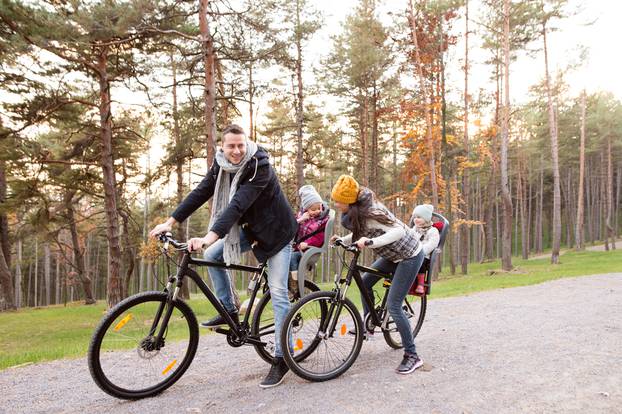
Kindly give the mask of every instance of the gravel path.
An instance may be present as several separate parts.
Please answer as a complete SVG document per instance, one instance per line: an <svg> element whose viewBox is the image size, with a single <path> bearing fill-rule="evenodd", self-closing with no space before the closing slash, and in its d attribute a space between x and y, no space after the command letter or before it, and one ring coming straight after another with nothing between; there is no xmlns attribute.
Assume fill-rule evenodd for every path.
<svg viewBox="0 0 622 414"><path fill-rule="evenodd" d="M44 413L55 412L113 413L175 412L184 413L273 412L374 413L426 412L432 413L622 413L622 273L556 280L539 285L484 292L468 296L436 300L429 302L426 321L417 340L418 351L426 362L425 368L405 377L394 373L402 352L389 349L381 337L365 342L360 356L351 369L338 379L322 383L309 383L290 373L281 386L267 390L259 389L258 384L268 369L250 347L231 349L220 335L203 336L194 363L181 380L158 397L133 402L117 400L101 392L91 380L85 359L58 361L5 370L0 375L0 413Z"/></svg>

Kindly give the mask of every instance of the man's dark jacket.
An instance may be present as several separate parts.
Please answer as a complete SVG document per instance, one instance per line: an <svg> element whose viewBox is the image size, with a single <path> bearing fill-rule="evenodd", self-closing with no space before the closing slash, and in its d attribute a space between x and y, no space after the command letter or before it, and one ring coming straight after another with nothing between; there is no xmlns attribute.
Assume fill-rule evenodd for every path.
<svg viewBox="0 0 622 414"><path fill-rule="evenodd" d="M294 239L297 229L297 224L292 211L281 189L275 172L269 163L268 153L260 147L252 158L247 162L241 177L235 194L228 206L213 225L211 229L222 238L228 233L232 226L239 223L250 242L254 243L253 251L257 259L262 262L273 256ZM216 181L220 168L216 161L200 183L182 202L173 213L172 217L178 222L182 222L214 195Z"/></svg>

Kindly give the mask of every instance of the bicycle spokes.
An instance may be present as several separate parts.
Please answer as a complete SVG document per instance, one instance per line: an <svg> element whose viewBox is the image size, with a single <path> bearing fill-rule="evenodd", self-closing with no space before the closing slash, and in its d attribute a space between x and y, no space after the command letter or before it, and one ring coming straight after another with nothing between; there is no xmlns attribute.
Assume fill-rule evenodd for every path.
<svg viewBox="0 0 622 414"><path fill-rule="evenodd" d="M107 380L117 387L128 390L141 390L156 386L166 380L174 374L187 353L190 330L187 320L179 309L172 307L171 315L166 326L162 327L162 320L156 321L159 308L164 302L146 302L137 304L121 314L111 322L110 327L104 334L101 340L99 362L103 373ZM164 335L160 339L153 332L163 331ZM129 371L133 375L126 375Z"/></svg>

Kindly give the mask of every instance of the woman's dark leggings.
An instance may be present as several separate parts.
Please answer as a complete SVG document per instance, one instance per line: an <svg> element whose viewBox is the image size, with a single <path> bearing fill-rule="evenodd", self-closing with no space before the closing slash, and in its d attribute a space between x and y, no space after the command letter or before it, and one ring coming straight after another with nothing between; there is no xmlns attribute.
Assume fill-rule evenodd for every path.
<svg viewBox="0 0 622 414"><path fill-rule="evenodd" d="M384 273L394 273L391 285L388 295L387 306L390 314L396 324L401 337L405 352L412 354L416 354L416 349L409 322L407 316L402 308L402 304L421 267L424 257L423 251L421 251L415 256L397 263L392 262L383 258L378 258L370 267ZM367 273L362 274L363 283L371 298L374 298L373 291L373 287L382 277ZM369 314L369 309L365 301L362 300L365 315Z"/></svg>

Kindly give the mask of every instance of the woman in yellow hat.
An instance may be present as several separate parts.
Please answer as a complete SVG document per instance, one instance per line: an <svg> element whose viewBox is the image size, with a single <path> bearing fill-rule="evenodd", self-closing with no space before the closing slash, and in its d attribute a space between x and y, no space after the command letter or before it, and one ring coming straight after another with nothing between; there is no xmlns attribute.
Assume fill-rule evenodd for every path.
<svg viewBox="0 0 622 414"><path fill-rule="evenodd" d="M332 189L331 197L337 209L342 213L341 224L352 233L340 239L345 244L355 243L359 249L372 248L379 257L371 266L380 271L394 274L388 297L388 310L396 324L401 337L405 352L402 361L395 371L400 374L409 374L424 364L417 354L413 336L407 317L402 308L403 301L421 266L424 256L420 243L413 230L398 219L378 200L370 189L360 186L354 178L348 175L341 175ZM365 287L373 298L372 287L381 277L366 273L362 277ZM363 301L365 315L369 312L365 301ZM330 241L334 242L339 236L333 236ZM374 332L367 332L368 338Z"/></svg>

